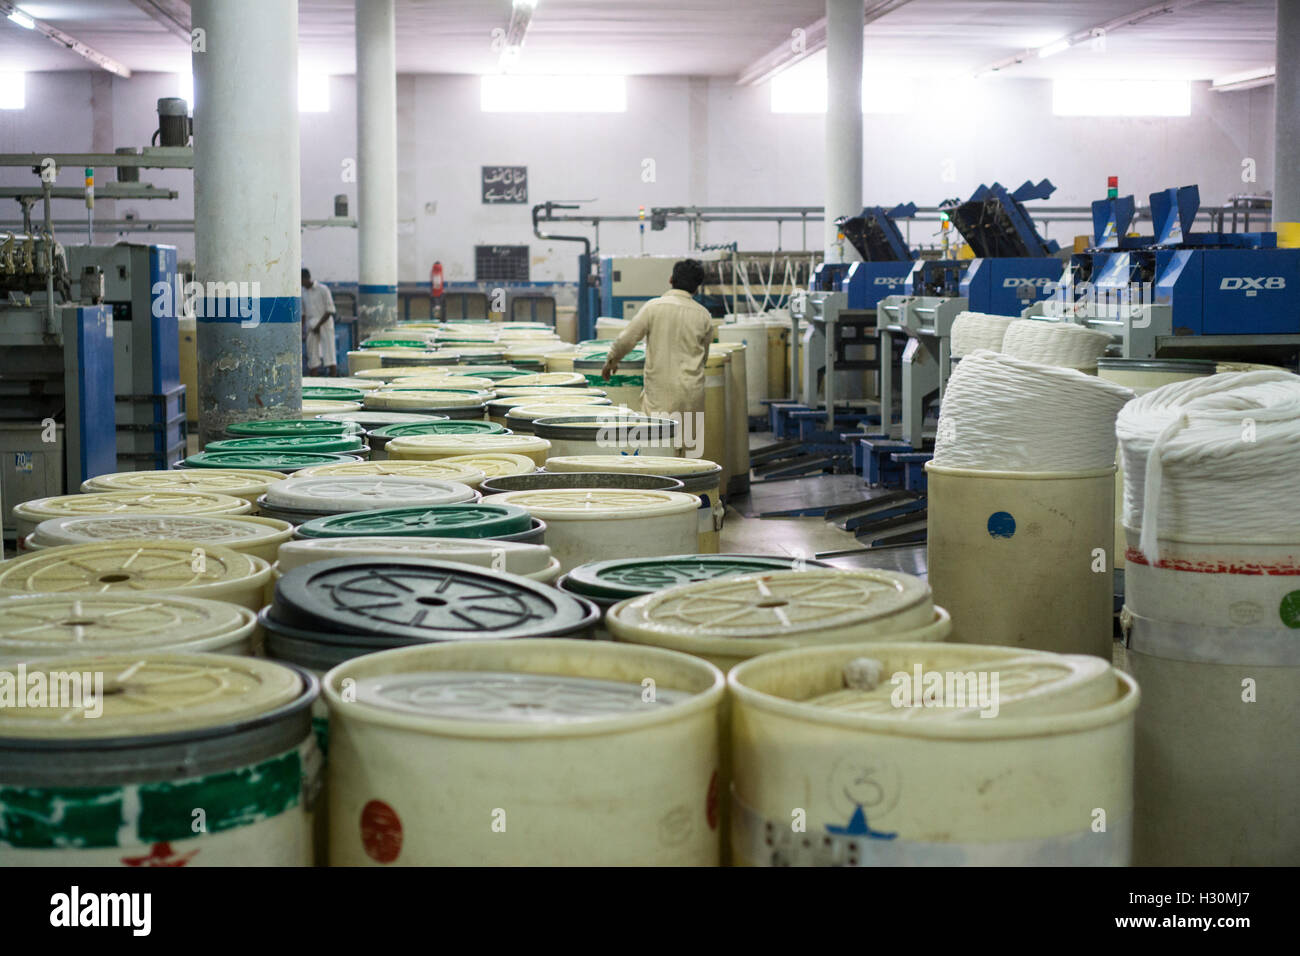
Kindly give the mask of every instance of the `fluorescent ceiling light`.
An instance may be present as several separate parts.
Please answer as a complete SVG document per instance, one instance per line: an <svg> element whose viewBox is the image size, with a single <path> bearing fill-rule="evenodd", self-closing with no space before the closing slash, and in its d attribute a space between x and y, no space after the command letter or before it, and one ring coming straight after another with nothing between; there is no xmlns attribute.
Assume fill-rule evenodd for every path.
<svg viewBox="0 0 1300 956"><path fill-rule="evenodd" d="M11 110L20 110L25 108L25 74L21 72L7 72L0 72L0 109Z"/></svg>
<svg viewBox="0 0 1300 956"><path fill-rule="evenodd" d="M543 113L574 112L625 112L627 108L625 76L545 75L500 74L481 76L481 109L485 112L532 112Z"/></svg>
<svg viewBox="0 0 1300 956"><path fill-rule="evenodd" d="M1070 48L1071 44L1069 38L1064 38L1048 44L1038 49L1038 56L1041 58L1047 58Z"/></svg>
<svg viewBox="0 0 1300 956"><path fill-rule="evenodd" d="M1226 92L1246 90L1273 84L1276 80L1276 70L1274 66L1269 66L1224 76L1213 80L1210 88L1216 92Z"/></svg>
<svg viewBox="0 0 1300 956"><path fill-rule="evenodd" d="M12 12L8 14L8 19L13 22L26 29L31 30L35 29L35 20L17 8L14 8Z"/></svg>
<svg viewBox="0 0 1300 956"><path fill-rule="evenodd" d="M1100 79L1055 79L1053 83L1053 113L1059 116L1129 117L1144 116L1188 116L1191 112L1191 84L1184 81Z"/></svg>
<svg viewBox="0 0 1300 956"><path fill-rule="evenodd" d="M299 96L298 100L300 112L317 113L325 113L330 111L330 79L328 75L305 73L299 71Z"/></svg>

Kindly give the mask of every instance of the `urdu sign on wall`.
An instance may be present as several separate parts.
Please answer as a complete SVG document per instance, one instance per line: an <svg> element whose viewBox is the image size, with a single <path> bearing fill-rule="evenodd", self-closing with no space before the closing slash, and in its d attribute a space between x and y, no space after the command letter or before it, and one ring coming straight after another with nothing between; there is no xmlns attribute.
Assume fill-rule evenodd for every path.
<svg viewBox="0 0 1300 956"><path fill-rule="evenodd" d="M527 166L482 166L481 171L481 186L482 204L526 204L528 200L527 179Z"/></svg>

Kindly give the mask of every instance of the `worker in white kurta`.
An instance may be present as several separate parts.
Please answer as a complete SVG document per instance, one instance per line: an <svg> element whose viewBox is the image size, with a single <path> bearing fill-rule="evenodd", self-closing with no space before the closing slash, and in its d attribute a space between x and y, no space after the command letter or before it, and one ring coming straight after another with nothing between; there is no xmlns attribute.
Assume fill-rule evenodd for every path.
<svg viewBox="0 0 1300 956"><path fill-rule="evenodd" d="M313 281L309 269L303 268L301 272L301 299L302 323L308 371L310 375L335 375L337 371L334 319L335 308L330 291L324 284Z"/></svg>
<svg viewBox="0 0 1300 956"><path fill-rule="evenodd" d="M615 373L622 358L643 338L646 342L642 410L646 414L672 415L703 414L705 407L705 365L714 333L711 314L692 298L704 280L704 268L698 260L688 259L675 263L670 281L672 288L663 295L644 304L610 348L603 372L606 382Z"/></svg>

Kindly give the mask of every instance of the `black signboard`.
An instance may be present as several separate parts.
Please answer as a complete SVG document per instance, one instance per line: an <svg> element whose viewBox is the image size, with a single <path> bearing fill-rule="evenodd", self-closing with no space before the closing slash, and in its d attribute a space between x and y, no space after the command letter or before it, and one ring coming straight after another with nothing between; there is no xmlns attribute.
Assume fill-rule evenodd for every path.
<svg viewBox="0 0 1300 956"><path fill-rule="evenodd" d="M487 245L475 247L475 280L481 282L510 281L529 282L530 253L528 245Z"/></svg>
<svg viewBox="0 0 1300 956"><path fill-rule="evenodd" d="M527 177L527 166L482 166L481 171L481 186L482 204L526 204L528 200Z"/></svg>

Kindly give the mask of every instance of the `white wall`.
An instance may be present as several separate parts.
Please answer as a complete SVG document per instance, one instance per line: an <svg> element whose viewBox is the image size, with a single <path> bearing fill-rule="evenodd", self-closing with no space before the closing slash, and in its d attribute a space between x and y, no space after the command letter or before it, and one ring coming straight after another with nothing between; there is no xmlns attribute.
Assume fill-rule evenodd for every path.
<svg viewBox="0 0 1300 956"><path fill-rule="evenodd" d="M404 75L398 78L400 280L427 281L432 261L441 260L449 281L472 279L474 244L527 242L533 249L533 279L573 281L579 244L538 240L531 235L530 206L483 206L479 197L479 166L489 164L528 165L530 201L592 199L591 212L635 215L638 205L819 205L822 201L822 116L770 113L768 88L739 87L729 80L680 77L629 77L626 114L486 114L480 111L476 77L445 75ZM931 205L996 180L1011 187L1047 176L1059 187L1050 204L1083 205L1103 195L1110 173L1142 202L1156 188L1199 182L1204 205L1218 204L1235 192L1265 192L1272 181L1272 90L1214 94L1201 83L1195 89L1190 118L1088 119L1053 117L1049 80L1002 80L917 89L918 104L909 115L867 115L864 193L870 203ZM0 152L80 150L147 143L156 125L155 100L177 94L174 76L140 73L125 81L85 72L29 74L25 111L0 111ZM301 115L302 213L306 219L331 216L335 194L344 193L356 211L356 183L344 181L344 162L356 156L354 78L332 77L330 113ZM355 281L355 232L321 228L304 233L303 260L324 281ZM98 217L135 211L140 217L192 218L192 177L187 171L143 171L142 179L180 191L178 201L98 203ZM737 241L746 249L775 248L776 227L715 224L705 228L706 243ZM610 224L599 230L602 252L635 254L642 247L636 224ZM645 250L662 254L685 253L689 242L684 224L654 233L646 224ZM1046 232L1063 243L1086 229L1082 223L1054 223ZM0 169L0 184L34 184L36 179L23 169ZM182 258L193 255L192 235L155 235L180 247ZM57 203L56 217L84 218L80 202ZM800 248L798 225L784 227L783 248ZM910 233L913 244L931 241L932 226L917 224ZM1257 183L1242 182L1242 160L1255 159ZM549 232L593 234L588 226L556 224ZM0 222L16 218L17 204L0 204ZM642 181L643 160L654 160L655 181ZM78 185L80 171L68 170L60 184ZM247 163L276 162L276 157L249 156ZM817 246L817 228L809 228L810 245Z"/></svg>

